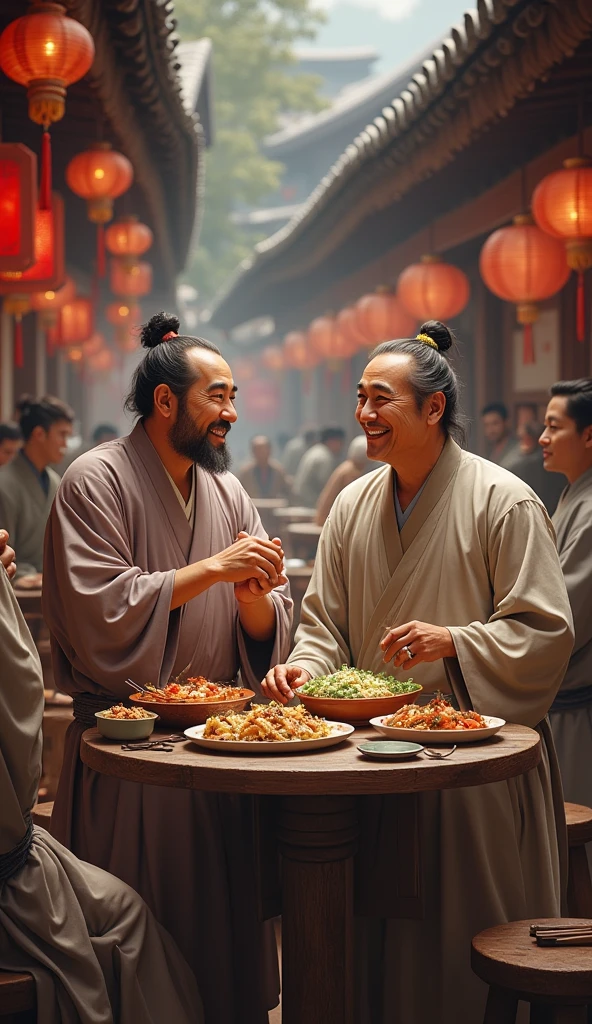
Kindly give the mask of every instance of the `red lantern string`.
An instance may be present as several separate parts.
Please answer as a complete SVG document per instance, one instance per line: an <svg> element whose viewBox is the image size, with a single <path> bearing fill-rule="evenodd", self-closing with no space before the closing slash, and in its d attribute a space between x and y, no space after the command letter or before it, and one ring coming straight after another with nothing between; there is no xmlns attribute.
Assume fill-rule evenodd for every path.
<svg viewBox="0 0 592 1024"><path fill-rule="evenodd" d="M535 357L533 333L533 323L528 323L523 325L523 365L531 365L535 363Z"/></svg>
<svg viewBox="0 0 592 1024"><path fill-rule="evenodd" d="M581 343L585 342L586 314L585 292L584 285L584 273L581 269L577 275L577 288L576 311L576 327L577 341Z"/></svg>
<svg viewBox="0 0 592 1024"><path fill-rule="evenodd" d="M39 207L42 211L51 209L52 175L51 141L49 129L45 127L42 135L40 180Z"/></svg>
<svg viewBox="0 0 592 1024"><path fill-rule="evenodd" d="M97 247L96 266L97 276L102 279L106 276L106 262L105 239L105 231L103 222L102 223L97 224Z"/></svg>
<svg viewBox="0 0 592 1024"><path fill-rule="evenodd" d="M20 369L24 367L23 334L22 318L19 314L15 316L14 331L14 352L15 366Z"/></svg>

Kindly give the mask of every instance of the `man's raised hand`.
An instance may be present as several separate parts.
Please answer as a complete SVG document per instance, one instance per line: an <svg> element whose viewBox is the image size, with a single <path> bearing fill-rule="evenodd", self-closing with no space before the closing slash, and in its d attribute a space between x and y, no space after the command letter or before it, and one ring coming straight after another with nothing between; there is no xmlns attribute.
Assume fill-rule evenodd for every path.
<svg viewBox="0 0 592 1024"><path fill-rule="evenodd" d="M262 683L262 690L265 696L284 705L288 703L294 696L294 690L308 682L312 677L306 670L296 665L277 665L268 672Z"/></svg>
<svg viewBox="0 0 592 1024"><path fill-rule="evenodd" d="M6 530L0 528L0 561L5 568L9 579L13 577L17 568L14 549L8 545L9 535Z"/></svg>

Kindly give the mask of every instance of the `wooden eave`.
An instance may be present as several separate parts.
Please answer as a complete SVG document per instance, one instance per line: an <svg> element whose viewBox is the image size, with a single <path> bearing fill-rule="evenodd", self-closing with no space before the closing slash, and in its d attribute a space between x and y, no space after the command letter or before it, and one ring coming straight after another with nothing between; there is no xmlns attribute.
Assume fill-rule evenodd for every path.
<svg viewBox="0 0 592 1024"><path fill-rule="evenodd" d="M454 29L397 98L352 142L289 225L256 246L253 257L241 265L225 294L218 301L210 317L216 326L226 330L261 315L273 315L279 322L302 301L314 305L314 297L364 263L376 258L472 196L480 195L506 174L577 130L577 91L592 78L592 0L479 0L477 9L466 14L463 25ZM592 103L585 106L586 121L590 119Z"/></svg>

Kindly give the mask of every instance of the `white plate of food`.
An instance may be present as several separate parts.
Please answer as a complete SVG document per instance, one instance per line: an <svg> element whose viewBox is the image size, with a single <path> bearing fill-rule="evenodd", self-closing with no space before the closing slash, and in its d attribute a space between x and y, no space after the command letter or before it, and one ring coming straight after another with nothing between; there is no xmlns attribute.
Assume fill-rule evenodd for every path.
<svg viewBox="0 0 592 1024"><path fill-rule="evenodd" d="M249 753L295 753L332 746L340 743L354 732L354 727L346 723L332 722L313 716L301 705L294 707L283 707L273 702L267 705L257 704L245 712L222 712L210 717L206 723L186 729L183 735L202 748L217 751Z"/></svg>
<svg viewBox="0 0 592 1024"><path fill-rule="evenodd" d="M473 711L457 711L445 698L436 698L425 705L408 704L392 715L381 716L371 719L370 724L381 734L395 740L405 740L425 744L446 743L450 744L471 743L487 739L496 734L506 723L504 719L488 716L483 716Z"/></svg>

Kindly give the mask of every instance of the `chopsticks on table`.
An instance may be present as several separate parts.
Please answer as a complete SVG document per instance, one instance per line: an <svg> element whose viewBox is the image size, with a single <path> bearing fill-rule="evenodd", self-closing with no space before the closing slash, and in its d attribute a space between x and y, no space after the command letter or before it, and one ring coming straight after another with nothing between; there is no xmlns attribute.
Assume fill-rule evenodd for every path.
<svg viewBox="0 0 592 1024"><path fill-rule="evenodd" d="M592 923L584 921L581 925L537 924L530 924L530 935L536 939L538 945L542 947L569 946L592 946Z"/></svg>

